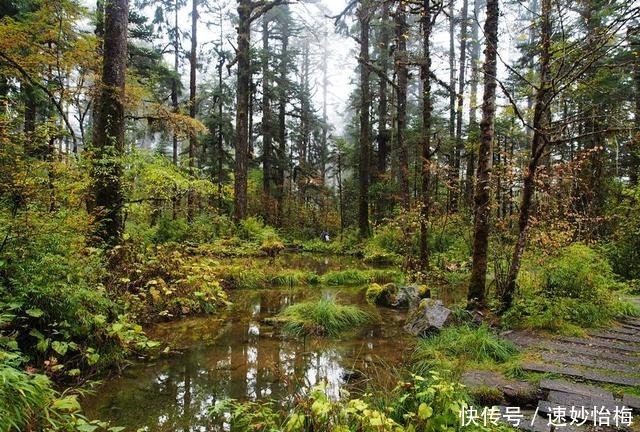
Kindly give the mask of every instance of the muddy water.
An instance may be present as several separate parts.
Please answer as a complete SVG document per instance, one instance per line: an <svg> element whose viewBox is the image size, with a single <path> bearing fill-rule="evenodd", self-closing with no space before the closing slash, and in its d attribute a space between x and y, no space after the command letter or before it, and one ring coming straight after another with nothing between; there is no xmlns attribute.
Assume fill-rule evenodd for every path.
<svg viewBox="0 0 640 432"><path fill-rule="evenodd" d="M368 306L364 297L365 287L308 287L273 289L241 290L231 292L232 308L214 317L198 317L159 325L150 330L150 337L169 342L183 354L129 367L121 377L108 381L83 403L89 417L107 420L133 431L192 431L215 430L206 412L216 401L228 398L248 400L264 399L289 400L321 381L326 381L330 396L340 398L340 389L346 387L353 392L369 383L391 386L396 378L393 370L400 368L412 341L401 331L405 313ZM372 323L338 339L320 338L292 338L281 334L262 320L276 314L288 305L307 299L334 295L343 303L359 304L377 317ZM291 267L309 268L320 272L352 264L342 262L331 265L324 260L303 262L298 257Z"/></svg>

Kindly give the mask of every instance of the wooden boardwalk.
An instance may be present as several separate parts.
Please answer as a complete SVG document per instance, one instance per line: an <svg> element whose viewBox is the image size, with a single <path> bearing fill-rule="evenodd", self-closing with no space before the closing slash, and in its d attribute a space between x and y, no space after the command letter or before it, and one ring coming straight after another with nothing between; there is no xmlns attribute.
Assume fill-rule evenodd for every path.
<svg viewBox="0 0 640 432"><path fill-rule="evenodd" d="M545 374L534 394L538 395L537 405L527 407L529 416L517 427L536 432L602 430L640 430L640 355L640 319L629 318L622 320L609 328L589 331L586 337L547 337L524 331L507 331L501 335L520 347L526 359L521 365L522 370ZM632 416L633 428L616 425L620 420L615 414L625 412ZM610 413L610 425L606 427L594 426L603 413ZM559 426L550 425L550 418L559 418L563 412L566 424ZM640 303L640 299L633 299L634 302ZM615 387L615 393L610 390Z"/></svg>

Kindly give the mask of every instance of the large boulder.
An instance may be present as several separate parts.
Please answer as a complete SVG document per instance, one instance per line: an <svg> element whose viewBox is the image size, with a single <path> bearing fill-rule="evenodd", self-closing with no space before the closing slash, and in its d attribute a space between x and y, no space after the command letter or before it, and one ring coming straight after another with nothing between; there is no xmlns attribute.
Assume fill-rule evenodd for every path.
<svg viewBox="0 0 640 432"><path fill-rule="evenodd" d="M408 286L399 286L393 283L381 285L374 283L369 286L366 293L367 302L377 305L394 308L411 308L417 306L422 298L429 297L430 293L429 289L425 286L410 285Z"/></svg>
<svg viewBox="0 0 640 432"><path fill-rule="evenodd" d="M437 332L447 325L452 323L454 319L450 309L446 308L443 304L441 300L429 299L422 300L416 308L412 309L408 315L404 329L412 335L420 337L424 337Z"/></svg>

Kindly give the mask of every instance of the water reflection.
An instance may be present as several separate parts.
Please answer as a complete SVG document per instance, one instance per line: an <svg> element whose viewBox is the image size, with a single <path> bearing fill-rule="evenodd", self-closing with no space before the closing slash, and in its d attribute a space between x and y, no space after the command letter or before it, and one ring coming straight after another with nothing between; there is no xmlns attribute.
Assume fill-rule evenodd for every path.
<svg viewBox="0 0 640 432"><path fill-rule="evenodd" d="M327 391L331 397L338 398L347 377L353 375L352 370L363 371L364 375L380 376L380 364L399 364L402 360L403 352L408 345L401 328L403 314L389 310L380 310L380 321L342 340L320 339L294 339L282 337L271 327L263 323L264 318L274 315L287 305L312 296L338 295L345 302L365 304L363 289L344 289L312 288L304 289L237 291L233 293L234 306L226 315L216 319L201 318L166 324L156 327L154 336L170 336L171 340L182 343L184 355L132 367L120 378L107 382L96 395L83 402L90 417L106 419L135 431L139 428L151 432L217 430L207 415L207 409L217 401L229 398L242 399L272 398L285 402L323 380L327 382Z"/></svg>

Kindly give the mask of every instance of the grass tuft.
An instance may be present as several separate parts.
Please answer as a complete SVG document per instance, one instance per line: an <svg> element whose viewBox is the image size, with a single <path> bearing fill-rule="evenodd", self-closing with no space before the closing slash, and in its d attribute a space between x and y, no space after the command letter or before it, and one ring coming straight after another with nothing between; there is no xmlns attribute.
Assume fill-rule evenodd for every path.
<svg viewBox="0 0 640 432"><path fill-rule="evenodd" d="M397 283L404 283L404 277L403 273L397 270L389 270L375 269L371 270L351 269L346 270L332 271L327 272L321 277L321 281L325 284L330 285L364 285L370 283L375 283L382 284L394 282Z"/></svg>
<svg viewBox="0 0 640 432"><path fill-rule="evenodd" d="M317 284L319 280L318 275L313 272L291 269L289 270L284 270L271 277L270 281L271 285L278 286L288 286L311 285Z"/></svg>
<svg viewBox="0 0 640 432"><path fill-rule="evenodd" d="M333 299L322 299L317 301L308 301L292 305L286 308L278 317L278 321L285 323L282 329L286 332L295 336L315 335L324 336L322 335L336 336L342 332L362 325L371 320L370 315L356 306L339 304Z"/></svg>
<svg viewBox="0 0 640 432"><path fill-rule="evenodd" d="M504 363L516 356L518 352L515 346L510 342L502 339L497 336L485 325L475 328L464 325L445 328L438 334L430 338L420 340L417 344L413 354L414 366L417 373L425 373L443 365L452 366L452 361L469 362L480 364Z"/></svg>

